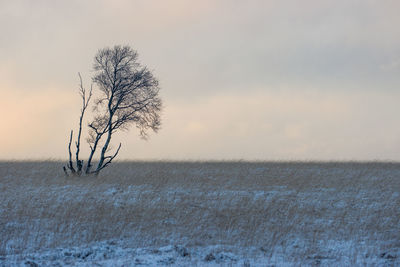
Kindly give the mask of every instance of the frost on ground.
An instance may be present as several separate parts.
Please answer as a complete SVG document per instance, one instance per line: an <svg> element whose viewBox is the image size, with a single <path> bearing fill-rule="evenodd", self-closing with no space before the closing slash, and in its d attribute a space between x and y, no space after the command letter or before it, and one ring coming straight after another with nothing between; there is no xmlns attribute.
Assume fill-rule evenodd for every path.
<svg viewBox="0 0 400 267"><path fill-rule="evenodd" d="M105 170L100 177L65 178L62 174L60 162L0 162L0 266L66 266L133 266L137 265L208 266L220 265L235 266L301 265L346 266L368 265L389 266L400 265L400 163L343 163L261 162L257 163L235 162L119 162Z"/></svg>

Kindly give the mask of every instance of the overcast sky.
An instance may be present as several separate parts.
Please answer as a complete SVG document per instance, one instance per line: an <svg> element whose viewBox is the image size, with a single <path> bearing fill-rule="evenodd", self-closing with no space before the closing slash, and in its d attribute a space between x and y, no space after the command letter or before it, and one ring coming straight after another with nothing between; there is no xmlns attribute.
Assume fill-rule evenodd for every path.
<svg viewBox="0 0 400 267"><path fill-rule="evenodd" d="M65 159L67 155L66 145L70 129L77 127L80 105L77 73L81 72L86 85L90 86L93 58L98 49L116 44L129 45L138 51L141 62L149 67L160 81L162 98L164 102L161 132L151 135L148 141L141 140L135 128L114 137L113 143L123 142L119 159L180 159L312 160L400 160L400 2L395 0L343 0L321 1L317 0L267 1L208 0L196 1L176 0L94 1L28 1L0 1L0 159Z"/></svg>

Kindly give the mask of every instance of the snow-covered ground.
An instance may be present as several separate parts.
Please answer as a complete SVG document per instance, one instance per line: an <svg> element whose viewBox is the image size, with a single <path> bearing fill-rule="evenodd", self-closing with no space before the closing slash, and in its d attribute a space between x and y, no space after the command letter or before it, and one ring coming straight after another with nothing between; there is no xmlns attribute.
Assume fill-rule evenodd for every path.
<svg viewBox="0 0 400 267"><path fill-rule="evenodd" d="M64 178L60 162L1 162L0 170L0 266L132 266L141 265L158 266L162 265L183 266L267 266L319 265L328 266L400 266L400 163L343 163L261 162L257 163L233 162L122 162L112 165L98 177Z"/></svg>

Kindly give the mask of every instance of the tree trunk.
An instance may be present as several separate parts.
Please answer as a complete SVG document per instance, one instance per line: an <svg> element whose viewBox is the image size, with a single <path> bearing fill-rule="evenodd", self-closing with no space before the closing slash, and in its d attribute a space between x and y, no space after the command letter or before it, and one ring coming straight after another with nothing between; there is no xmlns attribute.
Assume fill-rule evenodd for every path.
<svg viewBox="0 0 400 267"><path fill-rule="evenodd" d="M106 141L102 149L99 162L97 166L97 168L95 172L96 176L98 175L101 169L105 159L105 154L107 150L111 139L112 133L111 128L111 124L110 124Z"/></svg>
<svg viewBox="0 0 400 267"><path fill-rule="evenodd" d="M91 152L88 159L85 172L86 174L90 174L90 172L92 165L91 163L95 152L96 151L99 140L100 140L99 135L97 135L96 139L93 145L93 147L91 147Z"/></svg>
<svg viewBox="0 0 400 267"><path fill-rule="evenodd" d="M68 168L70 169L71 173L75 175L76 172L73 166L72 157L71 149L71 145L73 134L73 130L71 130L69 143L68 147L69 157L69 161Z"/></svg>

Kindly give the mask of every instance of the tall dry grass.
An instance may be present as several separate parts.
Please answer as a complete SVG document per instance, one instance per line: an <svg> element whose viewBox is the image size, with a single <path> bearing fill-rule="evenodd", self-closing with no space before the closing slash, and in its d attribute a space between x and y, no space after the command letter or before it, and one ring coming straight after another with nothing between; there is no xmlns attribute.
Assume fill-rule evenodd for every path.
<svg viewBox="0 0 400 267"><path fill-rule="evenodd" d="M130 246L137 247L176 244L192 246L225 245L239 250L258 251L273 259L279 255L288 259L321 257L336 259L345 259L349 262L361 262L371 256L378 257L383 253L400 250L400 163L316 162L118 162L110 166L98 177L65 178L61 169L62 163L54 162L0 162L0 255L35 251L39 249L80 245L103 240L122 239Z"/></svg>

